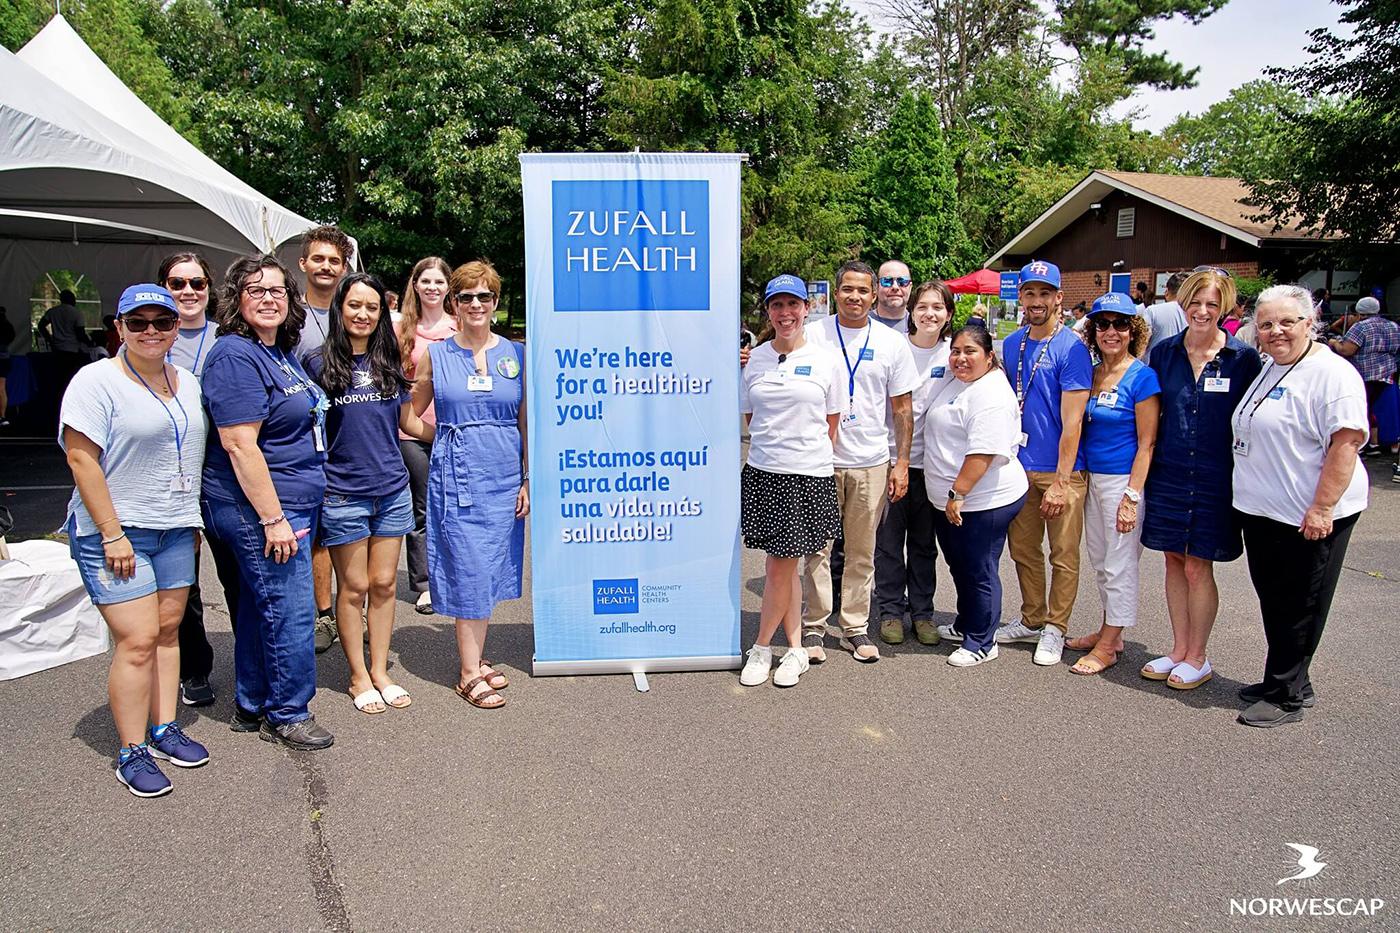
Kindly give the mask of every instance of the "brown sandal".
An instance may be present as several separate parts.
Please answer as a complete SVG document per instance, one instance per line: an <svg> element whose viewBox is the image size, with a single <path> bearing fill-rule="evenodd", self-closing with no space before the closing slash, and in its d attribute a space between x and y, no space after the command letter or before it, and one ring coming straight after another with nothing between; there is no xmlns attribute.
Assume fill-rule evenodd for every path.
<svg viewBox="0 0 1400 933"><path fill-rule="evenodd" d="M454 688L455 692L473 706L483 709L497 709L505 705L506 699L489 686L486 678L478 676L464 685L459 682ZM478 685L486 682L488 689L479 694L474 696L471 691ZM500 698L500 702L496 703L483 702L494 697Z"/></svg>
<svg viewBox="0 0 1400 933"><path fill-rule="evenodd" d="M1073 638L1066 641L1065 647L1077 651L1092 651L1097 645L1101 635L1100 631L1089 635Z"/></svg>
<svg viewBox="0 0 1400 933"><path fill-rule="evenodd" d="M509 680L506 675L494 669L493 663L483 659L478 666L480 667L490 668L491 673L483 675L490 687L495 690L506 689L509 685ZM498 678L504 682L498 683L493 682Z"/></svg>
<svg viewBox="0 0 1400 933"><path fill-rule="evenodd" d="M1096 647L1079 659L1070 669L1072 673L1088 676L1098 674L1115 665L1118 661L1121 651L1113 651L1107 656Z"/></svg>

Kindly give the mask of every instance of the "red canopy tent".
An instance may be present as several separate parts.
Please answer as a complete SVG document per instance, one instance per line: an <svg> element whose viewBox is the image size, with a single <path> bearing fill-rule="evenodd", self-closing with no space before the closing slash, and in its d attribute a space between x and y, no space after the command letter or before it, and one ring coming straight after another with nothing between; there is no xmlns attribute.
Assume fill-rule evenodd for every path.
<svg viewBox="0 0 1400 933"><path fill-rule="evenodd" d="M1000 273L986 269L979 269L969 274L958 278L944 281L954 294L969 294L1000 295Z"/></svg>

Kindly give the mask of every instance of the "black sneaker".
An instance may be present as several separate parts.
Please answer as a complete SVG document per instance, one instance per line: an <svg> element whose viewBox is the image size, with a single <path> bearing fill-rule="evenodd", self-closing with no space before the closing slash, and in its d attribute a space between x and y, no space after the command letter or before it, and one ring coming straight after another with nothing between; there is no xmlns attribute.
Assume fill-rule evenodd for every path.
<svg viewBox="0 0 1400 933"><path fill-rule="evenodd" d="M236 705L234 713L230 720L230 730L239 733L248 733L258 731L263 721L261 715L246 710Z"/></svg>
<svg viewBox="0 0 1400 933"><path fill-rule="evenodd" d="M181 681L180 688L180 699L183 704L192 707L202 707L212 705L216 699L215 692L207 678L197 677Z"/></svg>
<svg viewBox="0 0 1400 933"><path fill-rule="evenodd" d="M1263 683L1245 686L1239 689L1237 693L1240 700L1248 704L1255 704L1264 698ZM1313 708L1316 702L1315 695L1310 687L1302 698L1301 703L1302 708Z"/></svg>
<svg viewBox="0 0 1400 933"><path fill-rule="evenodd" d="M1370 457L1381 456L1383 452L1382 446L1378 444L1368 444L1363 447L1360 452L1362 457Z"/></svg>
<svg viewBox="0 0 1400 933"><path fill-rule="evenodd" d="M1303 709L1287 710L1265 700L1260 700L1247 708L1238 715L1237 721L1244 725L1263 728L1269 728L1303 720L1304 713Z"/></svg>
<svg viewBox="0 0 1400 933"><path fill-rule="evenodd" d="M1400 484L1400 463L1397 463L1392 469L1392 475L1391 480L1393 483Z"/></svg>
<svg viewBox="0 0 1400 933"><path fill-rule="evenodd" d="M333 645L338 637L335 615L328 610L318 614L314 628L314 645L316 654L322 654Z"/></svg>
<svg viewBox="0 0 1400 933"><path fill-rule="evenodd" d="M293 749L306 750L319 750L332 746L334 739L332 733L317 724L312 716L307 719L292 723L275 726L264 720L259 730L259 737L265 741L283 744Z"/></svg>

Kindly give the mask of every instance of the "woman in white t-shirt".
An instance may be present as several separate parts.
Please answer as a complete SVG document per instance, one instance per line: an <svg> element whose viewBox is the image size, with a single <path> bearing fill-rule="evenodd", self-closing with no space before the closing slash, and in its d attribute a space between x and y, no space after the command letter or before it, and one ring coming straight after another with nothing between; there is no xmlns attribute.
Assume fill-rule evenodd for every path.
<svg viewBox="0 0 1400 933"><path fill-rule="evenodd" d="M948 659L949 664L962 667L978 665L999 656L994 636L1001 617L1002 591L998 569L1009 525L1025 501L1029 483L1017 456L1020 439L1019 405L994 351L987 329L968 325L952 336L949 364L956 380L929 402L924 421L924 481L929 501L940 510L934 514L935 530L957 590L957 615L954 623L937 626L941 637L963 643Z"/></svg>
<svg viewBox="0 0 1400 933"><path fill-rule="evenodd" d="M804 281L786 273L771 280L765 289L765 307L775 336L754 350L741 376L741 411L747 416L750 432L749 455L741 477L742 529L746 546L767 552L766 573L758 634L740 676L741 685L753 686L767 682L772 665L771 639L781 624L790 645L772 679L777 686L793 686L809 667L808 653L801 648L802 602L798 560L820 551L842 531L834 476L833 447L839 418L848 403L847 386L837 357L804 337L804 326L809 309Z"/></svg>
<svg viewBox="0 0 1400 933"><path fill-rule="evenodd" d="M1240 689L1240 699L1250 705L1238 716L1244 725L1267 727L1298 721L1315 700L1308 671L1324 628L1353 527L1368 502L1368 477L1357 456L1368 432L1365 386L1354 366L1312 338L1318 321L1308 292L1299 286L1274 286L1258 297L1255 319L1260 346L1270 359L1233 412L1233 505L1242 526L1249 570L1259 601L1268 648L1262 682Z"/></svg>
<svg viewBox="0 0 1400 933"><path fill-rule="evenodd" d="M196 531L201 528L200 495L206 432L198 383L192 373L165 361L175 339L178 314L175 298L161 286L143 283L124 290L116 314L122 346L116 357L84 366L70 383L62 399L59 440L76 483L66 521L71 550L88 593L110 629L115 646L108 682L109 700L120 744L115 776L136 796L153 797L169 793L172 785L152 758L167 760L177 767L198 767L210 759L206 748L186 736L175 721L179 683L179 629L190 584L195 580Z"/></svg>

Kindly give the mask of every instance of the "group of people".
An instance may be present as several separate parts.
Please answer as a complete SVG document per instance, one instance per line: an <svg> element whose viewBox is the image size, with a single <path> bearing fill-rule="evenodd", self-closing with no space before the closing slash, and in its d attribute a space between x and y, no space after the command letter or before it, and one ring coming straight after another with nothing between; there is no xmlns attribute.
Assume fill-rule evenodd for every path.
<svg viewBox="0 0 1400 933"><path fill-rule="evenodd" d="M1160 340L1133 298L1112 292L1093 301L1079 330L1064 323L1060 270L1038 259L1021 268L1019 298L1026 323L997 346L981 322L952 328L953 295L942 281L914 284L905 264L847 262L836 272L836 315L809 322L806 285L790 274L769 281L764 303L773 339L742 353L742 403L752 437L741 484L743 540L768 555L759 631L740 674L741 684L790 686L826 656L825 626L832 609L832 564L841 556L840 646L860 662L876 662L881 652L867 631L873 608L882 642L899 645L907 636L906 616L919 643L958 642L947 663L967 668L997 659L1002 645L1030 642L1035 665L1059 665L1065 648L1082 653L1069 670L1094 676L1117 663L1138 610L1142 548L1164 553L1171 650L1145 663L1140 676L1178 690L1195 690L1214 676L1206 648L1220 602L1212 567L1247 553L1268 647L1261 681L1240 690L1242 724L1267 728L1297 721L1316 700L1308 671L1324 627L1352 528L1367 503L1369 481L1357 454L1367 437L1367 391L1354 367L1314 337L1319 323L1308 291L1298 286L1272 286L1257 297L1258 351L1221 327L1237 296L1231 273L1208 265L1173 278L1169 288L1182 309L1183 326ZM1102 621L1077 638L1068 638L1079 583L1081 542L1098 586ZM934 623L935 559L941 549L957 591L954 622ZM1020 590L1020 617L1003 623L999 561L1008 543ZM789 644L773 672L773 637L781 626Z"/></svg>
<svg viewBox="0 0 1400 933"><path fill-rule="evenodd" d="M387 672L399 554L405 535L414 589L424 593L419 609L454 617L461 664L456 692L479 709L499 709L509 680L482 656L494 604L521 595L524 519L529 510L523 349L492 330L502 282L485 260L452 267L433 256L414 266L396 327L384 285L372 275L350 271L352 241L335 227L319 227L304 236L299 264L308 286L304 297L291 270L270 255L235 260L217 291L209 264L197 253L176 253L160 264L155 281L126 288L117 306L118 353L79 370L62 399L59 433L76 484L66 522L72 555L116 642L108 691L120 745L115 775L136 796L161 796L172 788L156 759L184 768L206 764L210 753L176 723L177 703L212 704L212 652L204 631L198 567L201 536L208 541L233 624L236 709L232 727L293 748L315 750L334 742L308 709L316 686L317 622L331 617L349 665L348 692L356 709L371 715L410 705L412 698ZM313 551L324 552L339 588L331 611L330 579L315 580Z"/></svg>

